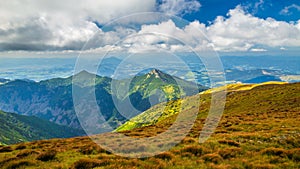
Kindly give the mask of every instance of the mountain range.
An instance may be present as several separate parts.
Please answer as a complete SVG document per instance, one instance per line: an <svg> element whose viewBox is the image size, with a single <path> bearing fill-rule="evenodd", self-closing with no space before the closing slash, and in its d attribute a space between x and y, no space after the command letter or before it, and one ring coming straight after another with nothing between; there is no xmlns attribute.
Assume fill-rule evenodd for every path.
<svg viewBox="0 0 300 169"><path fill-rule="evenodd" d="M151 107L151 106L164 101L174 100L186 96L192 95L207 89L206 87L171 76L154 68L148 73L134 77L130 79L115 80L107 77L103 77L84 71L74 75L74 77L80 79L80 78L95 77L95 89L97 102L103 115L114 129L128 120L119 113L114 104L114 99L121 103L124 100L129 98L138 112L135 113L140 113ZM7 112L12 112L23 115L31 116L35 116L58 124L80 129L81 127L74 110L72 94L72 82L73 76L66 78L56 78L37 82L25 80L19 80L9 81L1 85L0 86L0 110ZM115 86L129 86L129 90L124 93L122 88L112 88ZM74 86L79 90L82 88L90 87L94 85L88 83L83 86ZM113 82L118 85L112 85ZM118 94L123 91L123 94Z"/></svg>

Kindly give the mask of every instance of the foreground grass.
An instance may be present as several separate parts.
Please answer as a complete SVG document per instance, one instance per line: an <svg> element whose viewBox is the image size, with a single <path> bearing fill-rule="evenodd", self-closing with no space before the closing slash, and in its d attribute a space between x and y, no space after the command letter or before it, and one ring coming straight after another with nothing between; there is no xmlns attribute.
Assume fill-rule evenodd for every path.
<svg viewBox="0 0 300 169"><path fill-rule="evenodd" d="M199 133L203 125L210 103L210 95L207 94L202 97L200 110L197 110L194 104L199 102L193 101L193 97L189 97L189 106L181 113L188 113L191 111L200 111L197 119L192 129L186 138L170 150L153 157L138 159L121 157L110 153L98 146L88 137L46 140L0 147L0 168L115 168L209 168L300 168L300 120L300 97L299 99L300 83L295 84L273 85L258 86L250 90L229 92L227 96L226 107L222 118L216 131L208 141L202 144L198 143ZM176 118L177 114L172 114L146 127L137 128L127 131L121 132L128 136L139 138L154 136L167 130ZM167 107L177 109L179 103L175 101ZM123 140L112 140L112 145ZM111 136L108 132L107 137Z"/></svg>

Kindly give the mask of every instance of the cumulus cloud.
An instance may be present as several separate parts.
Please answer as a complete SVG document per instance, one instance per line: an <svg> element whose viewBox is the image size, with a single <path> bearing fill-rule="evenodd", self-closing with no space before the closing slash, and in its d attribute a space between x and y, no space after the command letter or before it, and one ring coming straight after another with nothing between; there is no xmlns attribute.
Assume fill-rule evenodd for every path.
<svg viewBox="0 0 300 169"><path fill-rule="evenodd" d="M3 50L67 50L73 50L80 49L83 45L98 29L96 25L90 22L85 21L68 24L64 23L56 24L51 23L51 19L48 19L44 17L38 17L34 18L31 18L30 22L27 20L17 22L13 22L8 25L4 28L0 29L0 49Z"/></svg>
<svg viewBox="0 0 300 169"><path fill-rule="evenodd" d="M166 14L175 15L183 15L188 13L192 13L193 12L198 11L201 6L201 4L196 0L162 0L160 5L159 8L160 11L166 13Z"/></svg>
<svg viewBox="0 0 300 169"><path fill-rule="evenodd" d="M240 6L239 6L234 9L229 11L227 19L221 16L216 19L213 24L207 27L208 35L212 41L218 51L247 51L256 45L260 45L272 47L288 46L295 47L300 47L300 22L294 24L281 21L277 21L271 18L263 19L258 18L246 13Z"/></svg>
<svg viewBox="0 0 300 169"><path fill-rule="evenodd" d="M262 19L245 12L242 8L239 6L234 9L230 10L227 18L220 16L216 18L216 19L211 25L207 26L197 21L192 22L181 29L171 20L157 24L143 25L140 31L136 32L134 37L126 41L127 47L129 46L134 49L140 49L144 46L147 49L153 49L153 47L157 47L159 49L179 50L187 49L183 46L189 46L196 50L202 51L212 49L213 46L215 50L223 52L241 52L245 51L260 52L265 52L271 48L276 49L294 47L300 47L300 20L296 23L289 23L281 21L277 21L271 18Z"/></svg>
<svg viewBox="0 0 300 169"><path fill-rule="evenodd" d="M189 46L194 49L202 48L206 50L211 49L212 45L208 41L204 33L206 29L205 25L196 21L189 24L182 28L178 27L174 22L175 21L171 20L163 21L157 24L152 24L142 25L140 30L136 31L132 31L128 36L119 36L121 41L118 45L119 46L129 51L134 53L139 52L146 52L153 51L166 50L174 52L191 51L186 47ZM124 32L125 30L119 29L120 32Z"/></svg>
<svg viewBox="0 0 300 169"><path fill-rule="evenodd" d="M21 0L16 0L12 1L0 1L0 15L1 19L0 23L6 23L16 19L18 20L22 19L28 19L34 16L48 15L54 20L66 23L67 22L73 22L73 20L82 20L89 19L96 20L102 23L121 16L127 15L132 13L153 11L155 7L156 1L154 0L146 0L142 1L138 0L133 0L119 1L113 0L109 1L89 0L78 0L75 2L71 0L66 0L62 1L58 0L46 0L42 1L38 0L28 0L25 2Z"/></svg>
<svg viewBox="0 0 300 169"><path fill-rule="evenodd" d="M75 2L71 0L60 1L58 0L45 1L35 0L28 0L25 2L21 0L15 0L13 1L0 1L0 50L80 50L84 43L90 38L99 30L94 23L95 20L99 23L105 23L114 18L138 12L149 12L155 10L156 2L155 0L143 0L145 1L135 0L117 1L79 0ZM107 36L102 40L109 40Z"/></svg>

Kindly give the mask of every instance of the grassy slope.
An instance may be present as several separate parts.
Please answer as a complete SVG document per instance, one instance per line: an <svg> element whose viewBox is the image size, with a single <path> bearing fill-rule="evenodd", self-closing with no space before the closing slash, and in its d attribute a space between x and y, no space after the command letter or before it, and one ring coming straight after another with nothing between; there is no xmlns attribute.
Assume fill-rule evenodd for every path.
<svg viewBox="0 0 300 169"><path fill-rule="evenodd" d="M183 111L190 109L192 105L198 104L194 101L196 100L195 96L193 97L188 97L184 100L179 100L166 103L163 103L159 105L157 105L149 109L143 113L133 118L129 121L117 128L116 131L120 132L121 131L131 130L135 128L143 127L147 126L152 125L169 117L177 114L180 110L180 104L183 104L183 102L189 102L191 106L185 106L183 107ZM256 87L266 85L283 84L287 84L284 82L265 82L267 83L255 84L231 84L229 85L211 89L201 92L201 97L205 95L224 90L226 89L227 92L232 92L250 90Z"/></svg>
<svg viewBox="0 0 300 169"><path fill-rule="evenodd" d="M275 85L276 84L256 86L250 90L236 91L229 92L227 96L226 107L222 118L216 131L210 139L203 144L199 144L197 139L204 122L210 103L210 93L205 93L201 98L201 106L200 110L195 109L194 104L199 101L193 101L195 96L188 97L189 109L184 110L182 113L189 113L189 111L200 111L196 122L187 137L179 144L169 151L153 157L142 159L132 159L120 157L106 152L95 144L87 137L32 142L9 146L0 148L0 168L15 168L20 166L30 168L68 168L91 168L95 167L102 168L300 168L300 152L300 113L299 104L300 98L299 94L300 88L300 83L295 84ZM123 132L125 134L132 137L149 137L165 131L172 123L176 118L176 114L162 120L152 125ZM119 140L111 141L113 144ZM177 101L172 104L178 104Z"/></svg>
<svg viewBox="0 0 300 169"><path fill-rule="evenodd" d="M30 116L25 116L12 113L7 113L0 111L0 125L1 123L0 130L0 144L12 144L20 142L37 140L53 138L67 138L82 135L85 133L82 131L73 129L63 126L58 125L54 123L34 117Z"/></svg>

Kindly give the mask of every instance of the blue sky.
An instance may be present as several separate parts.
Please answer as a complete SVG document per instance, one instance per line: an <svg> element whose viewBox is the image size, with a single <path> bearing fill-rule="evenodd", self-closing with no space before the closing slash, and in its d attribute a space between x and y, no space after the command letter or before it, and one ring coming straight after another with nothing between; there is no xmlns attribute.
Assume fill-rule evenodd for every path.
<svg viewBox="0 0 300 169"><path fill-rule="evenodd" d="M8 56L13 57L31 56L35 55L40 57L76 54L80 51L94 53L110 50L117 52L141 53L165 50L173 52L185 52L187 48L200 52L214 50L223 55L298 55L300 47L300 2L296 0L232 0L228 1L222 0L138 0L116 1L78 0L75 6L72 0L61 1L57 0L48 1L30 0L25 4L22 0L0 1L0 57ZM167 15L175 15L187 21L179 21ZM160 12L160 15L148 12ZM134 17L124 17L133 14ZM109 25L114 20L118 21ZM87 40L91 43L86 45ZM183 23L184 26L178 26Z"/></svg>
<svg viewBox="0 0 300 169"><path fill-rule="evenodd" d="M292 21L297 22L300 18L300 2L297 0L251 0L230 0L226 1L222 0L203 0L198 2L202 3L200 10L199 10L183 17L189 21L198 20L204 23L208 23L214 20L218 15L224 16L228 13L229 9L234 9L237 5L241 5L245 7L246 11L252 14L257 17L267 19L265 18L271 17L279 21L284 21L288 22ZM290 7L286 14L283 9L290 6ZM297 6L292 7L293 4Z"/></svg>

